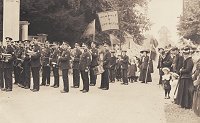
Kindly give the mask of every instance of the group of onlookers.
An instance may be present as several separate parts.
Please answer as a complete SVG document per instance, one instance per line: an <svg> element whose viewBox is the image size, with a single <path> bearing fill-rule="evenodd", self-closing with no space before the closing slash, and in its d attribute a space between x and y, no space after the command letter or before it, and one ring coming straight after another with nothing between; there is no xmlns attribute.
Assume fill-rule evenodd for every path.
<svg viewBox="0 0 200 123"><path fill-rule="evenodd" d="M165 99L170 99L170 92L172 88L171 84L175 83L176 79L178 79L178 82L173 90L174 90L173 95L174 93L174 103L181 106L181 108L190 109L192 108L197 115L200 116L200 76L199 72L200 68L200 60L199 60L195 63L194 64L192 55L200 52L188 45L180 49L176 47L170 48L171 47L159 48L160 57L159 55L158 67L160 76L160 79L159 84L162 84L165 91ZM193 69L196 64L195 73L194 71L193 73Z"/></svg>

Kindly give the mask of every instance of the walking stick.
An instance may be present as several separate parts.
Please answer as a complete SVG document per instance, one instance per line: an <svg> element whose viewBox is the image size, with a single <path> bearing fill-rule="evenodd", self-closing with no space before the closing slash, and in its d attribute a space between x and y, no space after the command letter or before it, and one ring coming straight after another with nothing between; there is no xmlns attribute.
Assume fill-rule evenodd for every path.
<svg viewBox="0 0 200 123"><path fill-rule="evenodd" d="M181 76L181 72L180 74L176 88L174 92L174 97L176 93L177 92L180 81L182 74Z"/></svg>
<svg viewBox="0 0 200 123"><path fill-rule="evenodd" d="M150 49L150 55L148 61L147 69L145 78L145 82L147 85L147 77L149 69L150 59L151 59L152 49Z"/></svg>

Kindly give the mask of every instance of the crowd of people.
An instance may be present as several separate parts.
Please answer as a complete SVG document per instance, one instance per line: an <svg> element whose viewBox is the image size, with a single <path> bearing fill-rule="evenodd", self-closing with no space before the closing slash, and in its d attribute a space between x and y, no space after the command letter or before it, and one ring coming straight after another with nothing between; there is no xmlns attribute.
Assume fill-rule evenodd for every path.
<svg viewBox="0 0 200 123"><path fill-rule="evenodd" d="M36 40L32 41L27 40L23 41L14 41L9 37L6 38L7 45L5 46L1 45L0 50L0 69L1 73L0 78L0 89L3 91L10 92L13 88L13 83L24 89L30 89L31 85L31 75L33 79L33 87L32 91L36 92L40 90L40 86L50 86L50 80L51 71L53 72L54 84L50 87L58 88L60 84L60 70L62 75L63 85L63 90L61 90L61 93L65 93L69 92L69 80L68 75L71 73L68 71L72 70L73 76L73 88L79 88L80 84L80 79L82 79L83 84L83 88L81 91L84 93L88 92L90 86L95 86L97 79L97 75L101 74L101 84L100 89L105 90L109 90L109 83L113 83L116 81L121 81L123 85L128 85L129 82L135 82L139 80L143 83L152 82L151 73L153 68L153 64L148 55L149 51L145 50L141 51L142 56L141 58L135 57L130 59L127 55L125 50L121 50L120 54L116 54L116 50L110 50L110 47L107 42L103 44L103 48L97 48L97 42L91 42L90 45L83 43L81 46L79 43L75 43L73 50L65 41L60 45L54 43L50 44L47 40L45 43L41 43ZM40 72L41 71L42 81L40 84ZM14 83L12 76L14 72ZM140 68L140 76L138 72ZM147 67L152 69L147 70ZM148 65L150 61L151 65Z"/></svg>
<svg viewBox="0 0 200 123"><path fill-rule="evenodd" d="M89 92L90 86L96 86L97 80L97 75L101 75L101 82L99 89L105 90L109 90L109 83L119 82L123 85L139 81L143 83L153 82L151 75L154 71L153 62L149 50L140 50L141 56L130 57L126 54L126 50L122 50L118 54L116 50L110 50L108 43L104 43L102 50L97 46L97 42L92 42L90 44L81 43L83 44L75 43L73 50L65 41L61 45L57 44L50 44L47 40L45 43L41 43L36 40L32 41L27 40L19 42L20 41L13 41L11 37L6 37L7 46L0 45L0 89L3 91L10 92L13 88L13 83L24 89L30 89L31 85L31 75L33 79L33 89L30 90L37 93L40 89L40 86L50 86L54 88L58 88L60 84L60 70L62 75L63 87L61 93L69 93L69 71L72 70L73 82L72 88L80 88L80 79L82 79L83 87L82 92L85 93ZM158 66L160 78L158 84L164 88L165 92L165 99L170 99L170 91L174 89L174 103L181 106L183 108L189 109L193 108L196 114L200 117L200 77L199 73L200 69L200 60L194 63L192 57L196 51L190 46L186 46L180 49L176 47L168 46L164 48L158 48L159 55ZM175 89L170 85L177 79L179 80ZM50 83L51 71L53 74L53 83ZM41 71L42 81L40 84L40 72ZM195 73L193 69L195 65L196 67ZM14 72L14 83L12 76Z"/></svg>
<svg viewBox="0 0 200 123"><path fill-rule="evenodd" d="M170 93L171 89L173 89L174 99L174 103L178 105L180 105L181 108L190 109L192 108L197 115L200 116L200 77L199 73L200 67L200 61L199 56L197 56L199 60L198 59L196 63L194 63L193 58L194 54L200 51L196 50L193 46L187 45L186 46L180 49L176 47L168 48L170 47L160 48L159 49L159 53L160 53L158 62L158 66L157 68L159 69L160 79L159 84L163 85L163 87L165 91L165 99L170 99ZM174 84L177 85L172 88L171 84ZM177 78L179 82L175 83L175 81Z"/></svg>

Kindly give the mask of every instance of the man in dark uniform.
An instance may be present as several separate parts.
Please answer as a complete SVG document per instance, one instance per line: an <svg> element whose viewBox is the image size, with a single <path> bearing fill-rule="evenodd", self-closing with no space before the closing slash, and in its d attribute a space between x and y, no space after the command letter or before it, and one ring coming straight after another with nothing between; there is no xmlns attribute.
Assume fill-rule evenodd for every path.
<svg viewBox="0 0 200 123"><path fill-rule="evenodd" d="M34 42L33 50L33 54L31 56L31 68L33 80L33 89L30 90L34 92L35 92L39 91L40 87L39 88L40 82L40 72L39 74L41 67L40 59L41 57L41 50L40 46L39 46L37 41Z"/></svg>
<svg viewBox="0 0 200 123"><path fill-rule="evenodd" d="M24 82L23 84L21 77L22 79L22 69L23 71L22 64L22 54L24 51L24 47L22 47L22 45L20 41L16 41L17 46L15 46L15 52L16 58L14 62L14 71L15 79L15 83L18 83L18 86L23 88L24 86Z"/></svg>
<svg viewBox="0 0 200 123"><path fill-rule="evenodd" d="M49 86L50 84L50 73L51 69L50 64L50 58L51 52L49 47L49 43L47 40L44 45L45 45L44 48L44 50L42 60L42 81L41 86Z"/></svg>
<svg viewBox="0 0 200 123"><path fill-rule="evenodd" d="M73 66L72 64L73 72L73 87L75 88L79 88L80 84L80 72L79 67L80 61L80 57L82 53L80 50L80 45L77 43L75 43L75 46L73 54Z"/></svg>
<svg viewBox="0 0 200 123"><path fill-rule="evenodd" d="M116 78L118 82L120 82L122 77L121 76L121 55L119 55L117 56L116 65L116 72L115 70L116 74Z"/></svg>
<svg viewBox="0 0 200 123"><path fill-rule="evenodd" d="M123 50L122 53L121 65L122 71L122 77L123 83L121 84L128 85L128 79L127 74L128 70L129 58L126 54L126 50Z"/></svg>
<svg viewBox="0 0 200 123"><path fill-rule="evenodd" d="M3 65L4 61L2 53L3 54L4 53L4 49L1 41L0 44L1 42L0 47L0 89L3 90L4 90L4 82L3 73L4 69L3 71L4 68Z"/></svg>
<svg viewBox="0 0 200 123"><path fill-rule="evenodd" d="M165 53L163 48L158 48L159 56L157 69L159 69L159 74L160 76L158 85L162 84L162 77L164 74L162 70L163 66L163 61Z"/></svg>
<svg viewBox="0 0 200 123"><path fill-rule="evenodd" d="M113 49L111 52L110 68L110 82L113 83L115 82L116 74L115 70L116 68L116 62L117 58L115 56L115 52Z"/></svg>
<svg viewBox="0 0 200 123"><path fill-rule="evenodd" d="M92 47L91 51L92 59L90 67L90 86L95 86L96 85L97 75L95 75L94 70L95 67L98 66L98 49L96 47L96 43L94 42L91 43L91 49Z"/></svg>
<svg viewBox="0 0 200 123"><path fill-rule="evenodd" d="M101 76L101 84L100 89L105 90L109 90L109 73L110 63L111 53L109 51L109 46L106 42L104 45L104 52L103 61L103 65L104 71Z"/></svg>
<svg viewBox="0 0 200 123"><path fill-rule="evenodd" d="M30 48L29 42L31 41L27 40L26 39L24 46L24 51L22 57L23 60L22 65L23 69L22 74L22 81L24 84L24 88L26 89L30 89L31 74L31 67L30 63L31 61L30 57L27 53L29 52L27 51L31 49Z"/></svg>
<svg viewBox="0 0 200 123"><path fill-rule="evenodd" d="M171 53L173 57L172 67L172 71L180 75L180 69L181 69L183 65L184 57L179 54L179 49L177 47L173 47L171 50Z"/></svg>
<svg viewBox="0 0 200 123"><path fill-rule="evenodd" d="M53 52L51 58L51 62L52 68L54 79L54 84L50 87L58 88L59 86L59 66L58 61L59 63L58 58L60 56L60 52L58 46L56 46L53 48Z"/></svg>
<svg viewBox="0 0 200 123"><path fill-rule="evenodd" d="M17 65L18 60L17 62L17 57L18 49L19 51L18 45L15 45L17 41L11 41L11 47L13 48L16 58L16 60L15 58L13 63L14 77L14 84L18 84L18 86L20 82L19 81L20 79L19 78Z"/></svg>
<svg viewBox="0 0 200 123"><path fill-rule="evenodd" d="M59 56L59 61L60 67L62 71L63 84L64 88L65 89L61 90L61 93L68 93L69 91L69 81L68 74L70 67L70 58L71 60L70 53L68 47L68 46L64 41L62 47L63 50L61 56L60 58Z"/></svg>
<svg viewBox="0 0 200 123"><path fill-rule="evenodd" d="M7 43L7 46L5 50L5 53L9 55L10 56L5 56L4 63L4 71L5 87L5 91L10 92L8 91L12 91L13 87L12 73L13 69L13 62L15 58L15 55L14 50L11 45L12 38L7 37L6 39Z"/></svg>
<svg viewBox="0 0 200 123"><path fill-rule="evenodd" d="M172 64L173 60L171 56L170 49L171 48L167 47L165 49L165 55L164 56L162 66L163 64L163 68L166 67L170 69L171 72L172 70Z"/></svg>
<svg viewBox="0 0 200 123"><path fill-rule="evenodd" d="M86 44L82 44L82 47L84 51L83 52L80 59L80 70L83 83L83 89L81 90L84 94L85 93L89 91L89 75L88 75L90 64L91 66L91 56L89 52Z"/></svg>

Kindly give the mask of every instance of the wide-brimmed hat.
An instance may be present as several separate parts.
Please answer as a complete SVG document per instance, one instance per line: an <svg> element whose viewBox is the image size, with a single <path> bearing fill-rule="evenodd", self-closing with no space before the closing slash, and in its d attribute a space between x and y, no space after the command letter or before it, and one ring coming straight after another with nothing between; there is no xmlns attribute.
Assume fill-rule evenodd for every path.
<svg viewBox="0 0 200 123"><path fill-rule="evenodd" d="M127 50L122 50L122 52L127 52Z"/></svg>
<svg viewBox="0 0 200 123"><path fill-rule="evenodd" d="M183 54L187 54L191 53L191 47L190 46L186 46L182 48L182 50Z"/></svg>
<svg viewBox="0 0 200 123"><path fill-rule="evenodd" d="M115 53L115 50L110 50L111 53Z"/></svg>
<svg viewBox="0 0 200 123"><path fill-rule="evenodd" d="M149 53L151 52L147 49L144 49L140 51L140 53L147 52L145 53Z"/></svg>
<svg viewBox="0 0 200 123"><path fill-rule="evenodd" d="M180 50L176 47L172 47L171 50L171 51L175 51Z"/></svg>
<svg viewBox="0 0 200 123"><path fill-rule="evenodd" d="M171 72L170 71L170 69L166 67L162 68L163 73L165 71Z"/></svg>
<svg viewBox="0 0 200 123"><path fill-rule="evenodd" d="M158 48L158 51L163 50L165 49L161 47L162 48Z"/></svg>
<svg viewBox="0 0 200 123"><path fill-rule="evenodd" d="M10 40L14 40L10 37L7 37L4 39L8 40L6 39Z"/></svg>

